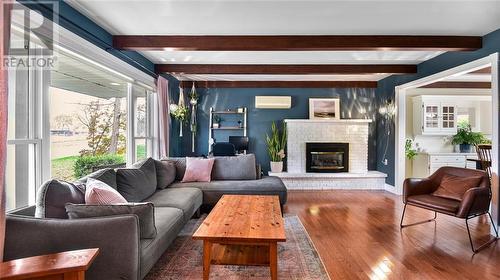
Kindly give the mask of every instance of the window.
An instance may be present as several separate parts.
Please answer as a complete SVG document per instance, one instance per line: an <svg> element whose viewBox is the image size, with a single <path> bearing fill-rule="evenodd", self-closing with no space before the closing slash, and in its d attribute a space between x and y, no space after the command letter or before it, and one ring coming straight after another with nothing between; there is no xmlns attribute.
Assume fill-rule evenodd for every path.
<svg viewBox="0 0 500 280"><path fill-rule="evenodd" d="M154 155L153 147L152 120L156 119L153 110L155 102L151 93L154 89L149 87L153 82L153 78L84 40L69 32L61 29L60 39L65 43L56 44L58 63L57 68L46 70L32 67L28 69L9 69L9 97L6 181L6 190L7 210L33 205L35 201L37 188L46 180L54 178L72 181L91 172L99 167L121 163L132 163L137 160ZM18 49L27 46L26 53L15 53L21 56L37 57L42 54L38 47L42 43L31 37L25 38L18 28L11 28L11 47Z"/></svg>
<svg viewBox="0 0 500 280"><path fill-rule="evenodd" d="M134 153L130 155L129 160L130 162L134 162L152 156L153 152L152 150L153 142L151 125L152 121L152 95L150 91L138 85L131 85L131 93L132 107L130 112L134 113L129 117L134 124L134 131L130 138L132 139L131 148L133 149Z"/></svg>
<svg viewBox="0 0 500 280"><path fill-rule="evenodd" d="M40 183L41 168L36 168L40 166L41 147L40 134L40 122L35 121L39 118L39 111L36 107L39 97L39 92L32 86L40 82L41 75L33 75L36 69L29 69L20 65L17 68L8 70L8 118L6 180L6 210L23 207L34 203L35 198L36 188ZM24 37L12 28L11 31L11 48L21 49L31 43L35 49L34 42L25 41ZM25 53L10 53L14 56L35 56L37 53L31 53L26 49Z"/></svg>
<svg viewBox="0 0 500 280"><path fill-rule="evenodd" d="M51 174L53 178L62 179L72 181L100 167L105 166L126 163L126 110L127 82L88 63L61 51L59 55L59 66L57 70L51 71L50 92L50 112ZM85 166L81 166L85 160Z"/></svg>

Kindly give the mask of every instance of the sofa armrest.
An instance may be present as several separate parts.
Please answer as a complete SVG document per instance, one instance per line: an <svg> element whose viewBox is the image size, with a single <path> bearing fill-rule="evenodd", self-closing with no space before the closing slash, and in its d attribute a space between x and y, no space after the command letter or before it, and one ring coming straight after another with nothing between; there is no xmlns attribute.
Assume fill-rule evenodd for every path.
<svg viewBox="0 0 500 280"><path fill-rule="evenodd" d="M100 253L86 274L87 279L138 279L140 271L139 230L139 222L136 215L125 215L80 219L43 219L13 215L7 215L6 222L6 230L4 256L5 261L32 256L88 248L100 248Z"/></svg>
<svg viewBox="0 0 500 280"><path fill-rule="evenodd" d="M460 218L465 218L477 214L482 214L488 211L490 206L491 194L489 187L474 187L476 188L471 188L466 191L463 197L458 211L456 216Z"/></svg>
<svg viewBox="0 0 500 280"><path fill-rule="evenodd" d="M416 195L428 194L432 193L435 189L435 187L429 179L425 178L420 179L414 178L408 178L404 180L403 189L403 202L407 204L407 201L408 197Z"/></svg>

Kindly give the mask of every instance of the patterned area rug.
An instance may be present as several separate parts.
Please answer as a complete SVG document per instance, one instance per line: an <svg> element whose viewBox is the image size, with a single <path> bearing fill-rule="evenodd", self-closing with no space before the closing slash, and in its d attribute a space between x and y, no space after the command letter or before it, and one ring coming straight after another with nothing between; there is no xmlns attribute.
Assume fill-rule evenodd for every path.
<svg viewBox="0 0 500 280"><path fill-rule="evenodd" d="M318 254L311 241L307 232L297 216L285 216L285 226L287 242L282 243L278 243L278 278L285 279L329 280L330 279ZM193 240L191 236L201 223L205 217L195 220L193 219L186 225L181 233L152 269L145 279L148 280L169 280L202 279L202 258L203 244L201 240ZM269 267L245 266L211 265L210 280L222 279L226 280L249 279L270 279Z"/></svg>

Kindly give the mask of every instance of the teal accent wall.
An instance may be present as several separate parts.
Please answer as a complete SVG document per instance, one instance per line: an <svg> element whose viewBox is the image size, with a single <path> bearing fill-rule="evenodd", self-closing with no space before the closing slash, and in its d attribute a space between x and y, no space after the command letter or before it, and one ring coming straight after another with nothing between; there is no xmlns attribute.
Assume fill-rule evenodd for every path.
<svg viewBox="0 0 500 280"><path fill-rule="evenodd" d="M264 139L265 134L269 133L272 122L279 122L286 118L297 119L307 119L309 115L308 110L308 98L313 97L338 97L341 101L341 118L348 119L376 119L375 93L375 89L343 88L325 88L317 89L295 88L213 88L209 89L197 89L200 99L197 113L198 123L198 136L196 140L196 149L194 153L191 152L191 133L185 133L183 138L178 137L178 121L173 121L171 133L171 156L206 155L208 151L208 139L209 111L211 106L216 110L235 109L239 107L248 107L248 135L250 139L250 152L255 154L258 162L263 166L264 170L269 170L269 159ZM255 109L254 98L258 95L292 96L292 109ZM372 122L369 129L369 169L376 170L376 123ZM229 135L241 135L240 132L216 131L216 140L222 142L227 140ZM223 125L232 126L237 125L237 121L243 118L236 116L224 115ZM175 97L178 97L178 89L170 93ZM189 131L189 126L186 126L184 132ZM190 90L185 90L186 97ZM171 86L175 83L171 81Z"/></svg>
<svg viewBox="0 0 500 280"><path fill-rule="evenodd" d="M448 52L422 63L418 65L417 74L407 75L394 75L379 81L376 91L376 99L377 107L383 105L388 100L394 100L395 96L395 87L430 75L435 74L454 67L479 59L500 51L500 29L483 36L483 47L477 51L461 52ZM379 115L377 118L377 137L376 141L377 145L377 156L376 169L387 174L387 184L395 185L395 137L394 122L387 122ZM387 165L383 164L384 159L389 160Z"/></svg>

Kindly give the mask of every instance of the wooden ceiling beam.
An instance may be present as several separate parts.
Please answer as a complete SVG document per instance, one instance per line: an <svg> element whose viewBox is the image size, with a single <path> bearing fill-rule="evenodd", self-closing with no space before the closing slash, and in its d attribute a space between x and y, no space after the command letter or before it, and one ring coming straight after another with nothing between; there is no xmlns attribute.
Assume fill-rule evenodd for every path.
<svg viewBox="0 0 500 280"><path fill-rule="evenodd" d="M125 50L146 50L209 51L357 51L467 51L476 50L482 47L482 38L478 36L437 36L385 35L271 35L216 36L167 35L117 35L113 37L113 48Z"/></svg>
<svg viewBox="0 0 500 280"><path fill-rule="evenodd" d="M274 64L270 65L240 64L156 64L155 69L156 73L206 74L244 74L248 75L253 74L271 75L284 74L302 75L315 74L345 74L343 75L388 73L393 74L412 74L417 72L417 65L389 65L385 64L371 65L359 65L355 64L349 65L344 64L340 65L284 65L282 64L278 65Z"/></svg>
<svg viewBox="0 0 500 280"><path fill-rule="evenodd" d="M440 81L442 82L438 82L423 86L420 88L456 88L475 89L491 89L491 82L468 82L448 81Z"/></svg>
<svg viewBox="0 0 500 280"><path fill-rule="evenodd" d="M194 81L196 87L199 88L377 88L377 81ZM192 88L193 81L181 81L180 86L184 88Z"/></svg>

